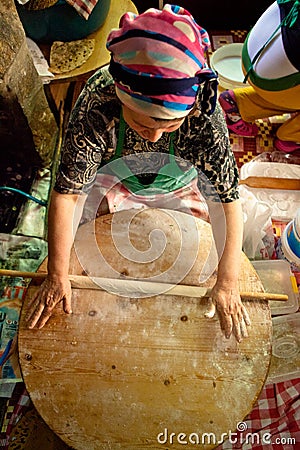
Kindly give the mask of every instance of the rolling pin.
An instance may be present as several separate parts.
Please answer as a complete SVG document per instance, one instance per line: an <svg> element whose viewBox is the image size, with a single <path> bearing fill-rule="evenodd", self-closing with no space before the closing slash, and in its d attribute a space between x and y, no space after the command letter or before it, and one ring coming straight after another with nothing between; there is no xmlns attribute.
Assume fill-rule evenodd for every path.
<svg viewBox="0 0 300 450"><path fill-rule="evenodd" d="M288 178L264 177L254 176L250 176L245 179L240 179L239 182L240 185L246 185L250 187L257 188L267 189L290 190L300 190L300 180L295 178L296 179Z"/></svg>
<svg viewBox="0 0 300 450"><path fill-rule="evenodd" d="M209 297L211 289L199 286L183 285L180 284L176 285L169 283L159 283L141 280L120 278L121 279L106 278L77 275L69 275L69 279L71 283L72 288L85 289L92 289L101 290L129 297L153 296L162 294L167 295L172 295L192 297ZM288 301L288 296L284 294L279 294L263 292L240 292L240 295L243 300L265 300ZM30 278L34 280L44 280L47 276L47 272L40 273L0 269L0 276Z"/></svg>

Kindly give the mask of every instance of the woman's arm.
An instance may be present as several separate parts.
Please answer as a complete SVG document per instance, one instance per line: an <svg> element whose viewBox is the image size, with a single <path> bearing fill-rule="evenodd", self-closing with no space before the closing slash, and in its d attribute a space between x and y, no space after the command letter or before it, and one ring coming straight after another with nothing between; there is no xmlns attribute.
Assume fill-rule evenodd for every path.
<svg viewBox="0 0 300 450"><path fill-rule="evenodd" d="M29 328L37 327L42 328L51 316L54 307L61 301L63 301L63 308L66 313L71 313L71 286L68 278L70 254L76 232L82 212L86 197L85 195L60 194L53 190L49 207L48 222L48 275L35 296L29 301L29 309L26 318Z"/></svg>
<svg viewBox="0 0 300 450"><path fill-rule="evenodd" d="M213 303L212 310L208 313L208 317L213 317L216 308L219 317L222 330L227 338L233 333L239 342L248 335L247 328L250 324L250 320L246 309L242 303L239 293L239 279L242 249L243 227L242 207L240 201L238 200L228 203L223 203L223 208L225 219L219 216L222 209L218 204L209 204L213 233L219 257L218 271L216 284L213 288L211 296Z"/></svg>

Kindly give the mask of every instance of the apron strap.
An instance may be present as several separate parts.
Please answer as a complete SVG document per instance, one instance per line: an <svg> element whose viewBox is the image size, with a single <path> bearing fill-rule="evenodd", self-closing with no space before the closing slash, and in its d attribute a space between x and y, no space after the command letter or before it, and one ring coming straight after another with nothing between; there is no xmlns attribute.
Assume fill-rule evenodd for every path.
<svg viewBox="0 0 300 450"><path fill-rule="evenodd" d="M122 107L121 107L119 123L119 130L118 135L117 144L115 152L113 159L120 158L122 155L123 146L124 142L125 133L126 125L125 121L123 117Z"/></svg>
<svg viewBox="0 0 300 450"><path fill-rule="evenodd" d="M169 152L173 157L174 155L174 143L175 131L172 131L170 134L169 148Z"/></svg>

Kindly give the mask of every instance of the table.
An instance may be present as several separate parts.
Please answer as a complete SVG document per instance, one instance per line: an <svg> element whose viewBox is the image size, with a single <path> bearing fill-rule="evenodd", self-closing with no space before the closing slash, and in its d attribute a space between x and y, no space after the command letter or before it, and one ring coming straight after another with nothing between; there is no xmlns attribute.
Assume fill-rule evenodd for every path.
<svg viewBox="0 0 300 450"><path fill-rule="evenodd" d="M230 431L234 432L238 424L251 410L264 384L267 375L271 351L271 317L268 303L260 300L247 301L247 306L252 322L249 338L238 344L234 338L226 339L222 336L218 320L203 318L208 303L206 298L182 297L164 294L152 298L126 297L98 290L73 289L73 315L66 315L58 307L46 326L40 330L28 330L24 321L27 301L38 287L30 284L21 314L18 339L20 364L26 387L38 412L53 431L69 445L78 450L95 449L163 449L171 445L173 449L194 448L196 443L206 449L214 448ZM156 278L163 282L181 280L181 284L198 284L199 274L205 272L207 257L212 275L202 286L212 286L215 278L213 259L211 228L209 224L184 213L153 209L137 211L130 210L102 216L81 226L77 233L71 257L70 273L97 275L103 277L111 276L112 271L120 277ZM250 261L242 254L240 289L246 291L261 292L263 287ZM46 259L38 271L46 271ZM190 258L191 269L186 268Z"/></svg>
<svg viewBox="0 0 300 450"><path fill-rule="evenodd" d="M119 21L122 15L128 11L138 13L137 9L131 0L111 0L109 11L106 19L102 26L95 32L86 37L90 39L95 39L95 47L92 54L85 63L73 70L65 73L57 74L51 79L51 83L59 83L76 81L81 80L86 80L99 68L109 63L110 59L110 54L106 47L106 42L109 32L114 28L119 28ZM49 63L50 45L42 44L38 44Z"/></svg>
<svg viewBox="0 0 300 450"><path fill-rule="evenodd" d="M103 25L95 32L89 35L88 38L95 39L95 47L93 53L85 63L73 70L68 72L54 75L50 83L44 85L44 89L46 97L56 119L59 125L62 121L60 109L64 103L64 125L68 123L69 116L77 98L87 80L95 71L109 63L110 59L110 54L106 48L106 43L107 37L112 28L118 28L121 16L128 11L138 13L137 9L131 0L111 0L110 7L107 17ZM40 48L49 64L51 45L39 44Z"/></svg>

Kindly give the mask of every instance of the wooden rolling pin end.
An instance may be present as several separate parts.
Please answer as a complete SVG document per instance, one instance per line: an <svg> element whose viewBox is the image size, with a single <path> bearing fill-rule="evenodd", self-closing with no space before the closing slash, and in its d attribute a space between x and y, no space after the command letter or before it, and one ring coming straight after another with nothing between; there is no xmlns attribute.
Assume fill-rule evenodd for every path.
<svg viewBox="0 0 300 450"><path fill-rule="evenodd" d="M289 190L300 190L300 180L295 178L294 179L290 178L263 177L257 176L250 176L245 179L240 179L239 182L240 185L245 185L249 187L255 188L266 189Z"/></svg>
<svg viewBox="0 0 300 450"><path fill-rule="evenodd" d="M256 299L270 301L288 301L288 295L284 294L282 294L262 292L252 293L254 292L242 292L240 293L242 300L252 300Z"/></svg>

